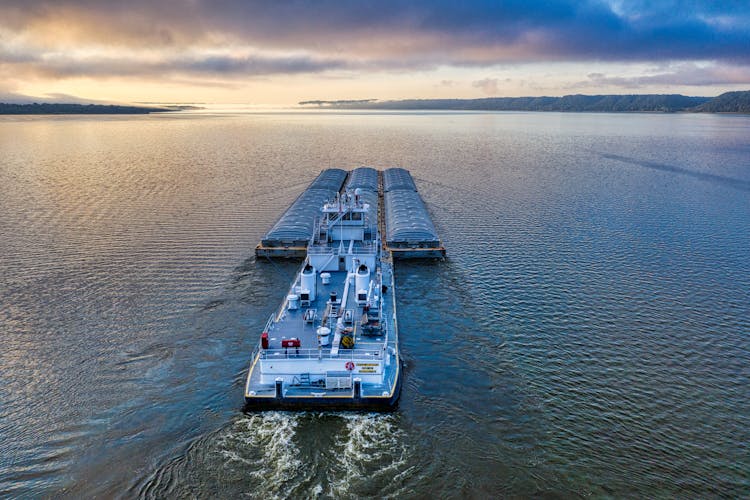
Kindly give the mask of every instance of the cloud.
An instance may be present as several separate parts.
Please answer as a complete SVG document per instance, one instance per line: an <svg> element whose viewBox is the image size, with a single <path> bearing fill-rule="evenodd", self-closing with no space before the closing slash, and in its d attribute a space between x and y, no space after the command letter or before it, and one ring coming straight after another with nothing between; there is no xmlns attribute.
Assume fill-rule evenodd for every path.
<svg viewBox="0 0 750 500"><path fill-rule="evenodd" d="M43 103L65 103L88 104L112 104L111 101L102 101L89 99L67 94L57 93L50 93L43 96L31 96L14 92L6 92L0 91L0 103L20 104Z"/></svg>
<svg viewBox="0 0 750 500"><path fill-rule="evenodd" d="M750 83L750 66L718 65L700 65L693 63L683 63L667 67L665 71L635 76L611 76L601 73L591 73L587 75L588 80L576 83L571 87L588 87L592 86L629 88L634 89L652 86L673 86L677 85L686 86L735 85L744 85Z"/></svg>
<svg viewBox="0 0 750 500"><path fill-rule="evenodd" d="M233 56L219 55L174 60L167 63L158 65L170 70L214 74L231 74L252 75L312 73L335 69L344 69L350 66L347 62L340 60L316 58L307 55L287 56L243 56L237 57Z"/></svg>
<svg viewBox="0 0 750 500"><path fill-rule="evenodd" d="M485 94L490 95L498 95L498 86L499 80L496 78L487 78L472 82L473 87L481 89Z"/></svg>
<svg viewBox="0 0 750 500"><path fill-rule="evenodd" d="M130 0L4 0L0 7L0 54L0 64L52 77L161 74L244 76L349 71L430 69L445 65L482 67L506 63L557 61L718 61L750 64L750 4L743 1L684 0L521 0L460 2L417 0L412 1L322 0L315 2L240 0ZM492 89L490 81L477 88Z"/></svg>
<svg viewBox="0 0 750 500"><path fill-rule="evenodd" d="M150 53L145 57L137 52L129 51L121 55L106 52L84 56L54 52L45 52L35 53L27 48L24 52L4 52L0 47L0 75L4 69L15 76L26 75L49 78L94 77L140 77L157 75L162 78L173 76L188 75L203 77L246 77L282 74L315 73L335 69L344 69L348 67L347 61L318 58L305 54L280 55L268 54L218 54L214 52L205 53L188 51L180 53Z"/></svg>

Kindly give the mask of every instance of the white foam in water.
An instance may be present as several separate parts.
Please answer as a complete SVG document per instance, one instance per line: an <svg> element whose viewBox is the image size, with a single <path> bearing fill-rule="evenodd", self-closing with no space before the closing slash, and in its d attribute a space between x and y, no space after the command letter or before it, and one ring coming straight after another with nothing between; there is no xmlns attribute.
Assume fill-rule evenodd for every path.
<svg viewBox="0 0 750 500"><path fill-rule="evenodd" d="M247 477L257 480L257 486L262 492L264 498L282 498L290 486L288 482L293 478L299 479L302 474L300 457L300 451L294 441L299 415L280 412L266 412L261 414L246 416L236 422L229 431L218 440L219 452L224 459L226 468L240 468Z"/></svg>
<svg viewBox="0 0 750 500"><path fill-rule="evenodd" d="M369 414L367 415L341 415L346 421L346 431L337 437L334 447L340 450L338 467L331 470L329 495L336 497L373 493L369 488L377 488L378 496L383 497L398 496L400 483L415 470L408 466L409 450L406 445L407 441L403 430L397 427L394 415ZM360 491L363 487L369 491Z"/></svg>

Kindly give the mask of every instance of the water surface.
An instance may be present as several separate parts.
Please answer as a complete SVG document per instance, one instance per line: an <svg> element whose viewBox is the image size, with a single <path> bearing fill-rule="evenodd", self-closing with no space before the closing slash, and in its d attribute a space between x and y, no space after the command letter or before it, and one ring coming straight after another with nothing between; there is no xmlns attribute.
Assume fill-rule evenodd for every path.
<svg viewBox="0 0 750 500"><path fill-rule="evenodd" d="M129 117L0 117L0 447L0 493L13 496L381 497L591 496L747 496L750 486L750 117L707 115L509 113L348 113L184 114ZM396 282L406 380L399 411L386 415L242 413L242 384L250 353L267 315L278 306L297 264L255 260L252 249L261 236L321 168L361 166L410 168L442 236L450 258L440 263L397 263Z"/></svg>

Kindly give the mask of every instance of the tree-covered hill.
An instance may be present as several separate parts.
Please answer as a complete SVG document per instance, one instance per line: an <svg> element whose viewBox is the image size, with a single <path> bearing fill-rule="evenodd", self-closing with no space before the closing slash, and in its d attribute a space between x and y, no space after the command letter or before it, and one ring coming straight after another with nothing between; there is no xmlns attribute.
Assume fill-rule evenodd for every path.
<svg viewBox="0 0 750 500"><path fill-rule="evenodd" d="M34 103L32 104L18 104L0 103L0 114L145 114L153 112L163 112L171 110L165 108L113 105L81 104Z"/></svg>
<svg viewBox="0 0 750 500"><path fill-rule="evenodd" d="M696 107L693 111L700 112L725 113L750 113L750 91L736 91L722 94Z"/></svg>
<svg viewBox="0 0 750 500"><path fill-rule="evenodd" d="M334 101L302 101L299 105L330 109L424 110L464 110L487 111L547 111L570 112L735 112L746 113L750 112L750 91L743 92L729 92L713 98L707 97L694 97L675 94L615 95L568 95L561 97L497 97L474 99L417 99L381 101L373 99L354 101L350 100Z"/></svg>

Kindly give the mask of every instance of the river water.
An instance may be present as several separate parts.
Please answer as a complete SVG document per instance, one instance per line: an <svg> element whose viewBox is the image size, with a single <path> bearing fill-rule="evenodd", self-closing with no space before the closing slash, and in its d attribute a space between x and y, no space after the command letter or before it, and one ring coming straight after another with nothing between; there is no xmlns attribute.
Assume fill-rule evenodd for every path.
<svg viewBox="0 0 750 500"><path fill-rule="evenodd" d="M709 115L506 113L202 113L129 117L0 117L0 495L72 497L416 497L591 496L676 497L745 496L750 494L750 117ZM242 413L243 379L263 322L281 301L297 263L255 261L253 246L293 199L322 168L364 166L410 168L449 254L444 262L398 262L396 288L405 382L399 409L393 414Z"/></svg>

